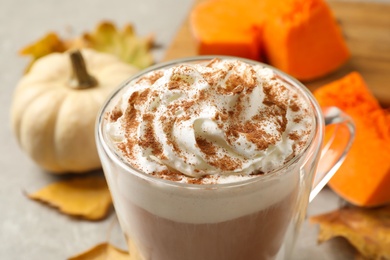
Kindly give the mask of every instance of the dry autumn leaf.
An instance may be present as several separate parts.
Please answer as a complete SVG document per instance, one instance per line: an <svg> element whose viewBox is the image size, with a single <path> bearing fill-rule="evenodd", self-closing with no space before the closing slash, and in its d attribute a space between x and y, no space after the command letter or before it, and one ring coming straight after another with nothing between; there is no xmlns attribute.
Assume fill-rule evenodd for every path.
<svg viewBox="0 0 390 260"><path fill-rule="evenodd" d="M370 259L381 260L390 259L390 205L385 207L369 209L356 207L345 207L329 213L311 217L310 219L312 223L318 223L320 227L318 238L319 244L332 238L340 236L345 238L354 246L364 259Z"/></svg>
<svg viewBox="0 0 390 260"><path fill-rule="evenodd" d="M27 195L32 199L44 202L56 208L63 213L74 216L90 220L98 220L107 216L112 204L111 196L104 178L97 176L90 177L82 177L61 181L51 184L32 194Z"/></svg>
<svg viewBox="0 0 390 260"><path fill-rule="evenodd" d="M111 23L107 22L103 22L97 26L96 30L92 33L86 33L81 38L86 47L92 48L102 52L113 54L120 58L120 59L141 69L150 66L153 62L153 58L150 52L150 50L153 45L153 39L151 36L143 38L139 37L135 34L134 27L130 24L125 25L122 31L120 31Z"/></svg>
<svg viewBox="0 0 390 260"><path fill-rule="evenodd" d="M32 56L32 60L31 60L26 69L26 71L28 71L33 63L38 59L44 56L54 52L64 52L67 48L64 41L58 37L58 35L52 32L51 32L46 35L37 41L21 49L19 53L22 55L27 55Z"/></svg>
<svg viewBox="0 0 390 260"><path fill-rule="evenodd" d="M128 252L124 251L113 246L107 243L102 243L92 248L85 252L70 258L67 260L130 260L132 259L129 254Z"/></svg>
<svg viewBox="0 0 390 260"><path fill-rule="evenodd" d="M37 59L54 52L64 52L71 49L90 48L103 52L115 55L122 60L132 65L141 69L145 68L153 64L154 62L151 50L153 46L153 36L141 37L136 34L133 25L127 23L122 30L118 30L114 24L110 22L104 21L99 24L93 32L85 32L82 36L70 39L62 39L55 33L51 32L41 38L35 42L23 48L19 53L22 55L32 56L32 59L26 70L26 72Z"/></svg>

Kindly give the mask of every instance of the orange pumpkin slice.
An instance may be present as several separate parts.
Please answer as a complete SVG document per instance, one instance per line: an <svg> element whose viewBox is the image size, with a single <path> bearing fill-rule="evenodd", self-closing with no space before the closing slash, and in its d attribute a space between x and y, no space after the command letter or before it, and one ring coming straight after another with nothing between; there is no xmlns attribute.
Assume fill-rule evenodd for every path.
<svg viewBox="0 0 390 260"><path fill-rule="evenodd" d="M368 89L362 77L358 73L354 72L349 74L343 78L326 85L320 88L314 92L316 98L322 106L337 106L343 110L351 116L356 126L356 135L355 140L343 164L330 181L329 185L334 191L347 201L359 206L371 207L378 206L390 203L390 114L381 108L378 102Z"/></svg>
<svg viewBox="0 0 390 260"><path fill-rule="evenodd" d="M251 0L244 1L224 0L209 0L199 4L192 10L190 18L191 29L198 44L198 54L218 54L231 55L258 60L265 56L265 60L272 65L301 80L311 80L325 75L337 69L349 58L350 54L341 32L329 7L324 0L286 0L282 1L266 0L261 1Z"/></svg>

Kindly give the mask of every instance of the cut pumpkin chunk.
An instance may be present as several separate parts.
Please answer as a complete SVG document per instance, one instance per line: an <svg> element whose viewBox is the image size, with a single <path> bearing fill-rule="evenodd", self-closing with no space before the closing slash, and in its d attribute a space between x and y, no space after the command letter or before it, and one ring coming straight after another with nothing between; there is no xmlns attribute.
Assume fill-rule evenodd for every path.
<svg viewBox="0 0 390 260"><path fill-rule="evenodd" d="M272 13L272 19L268 19L265 25L264 32L264 39L265 53L270 64L301 80L311 80L325 75L336 70L349 58L350 54L339 27L336 22L327 4L321 0L292 0L288 1L275 1ZM279 3L280 7L276 6L276 2Z"/></svg>
<svg viewBox="0 0 390 260"><path fill-rule="evenodd" d="M221 55L228 55L235 56L257 60L261 59L261 51L262 25L263 21L261 13L256 13L256 8L252 9L248 9L248 4L254 3L255 1L214 0L201 3L194 8L190 16L191 25L191 29L194 36L198 43L198 53L202 55L206 54Z"/></svg>
<svg viewBox="0 0 390 260"><path fill-rule="evenodd" d="M199 4L192 10L190 18L191 30L198 44L198 54L215 54L232 55L257 60L261 60L263 56L268 63L301 80L309 80L324 76L340 67L349 58L350 54L341 32L329 7L324 0L286 0L282 1L266 0L250 0L244 1L222 0L209 0Z"/></svg>
<svg viewBox="0 0 390 260"><path fill-rule="evenodd" d="M362 77L358 73L354 72L349 74L343 78L326 85L315 91L314 94L321 106L336 106L342 109L352 117L356 127L356 135L355 140L343 164L330 181L329 185L336 193L349 202L359 206L371 207L378 206L390 203L390 114L385 110L383 110L378 102L368 89Z"/></svg>

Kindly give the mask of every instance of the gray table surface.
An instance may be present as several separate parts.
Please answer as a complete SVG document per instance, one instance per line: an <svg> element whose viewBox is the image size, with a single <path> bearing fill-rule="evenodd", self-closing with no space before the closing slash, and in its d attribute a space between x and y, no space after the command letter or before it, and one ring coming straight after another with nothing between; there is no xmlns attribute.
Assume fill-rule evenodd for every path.
<svg viewBox="0 0 390 260"><path fill-rule="evenodd" d="M24 195L25 191L32 192L58 179L37 167L19 148L10 128L10 108L13 91L29 59L18 56L18 51L24 46L42 36L49 31L54 31L63 36L76 35L94 28L100 20L110 20L121 26L129 21L136 26L136 31L141 35L155 33L156 39L161 48L154 51L156 61L161 60L165 51L180 25L184 20L192 4L191 0L180 1L170 0L83 0L79 1L71 0L64 1L46 0L35 1L19 0L0 0L0 123L0 156L0 259L65 259L102 242L108 241L117 246L125 249L125 244L114 211L107 219L97 222L91 222L73 219L39 203L30 200ZM320 245L316 244L317 226L305 223L296 251L292 259L310 260L314 259L323 260L333 259L338 260L353 259L354 250L342 239L336 239ZM309 206L308 215L326 212L336 208L341 204L340 200L330 189L324 189Z"/></svg>

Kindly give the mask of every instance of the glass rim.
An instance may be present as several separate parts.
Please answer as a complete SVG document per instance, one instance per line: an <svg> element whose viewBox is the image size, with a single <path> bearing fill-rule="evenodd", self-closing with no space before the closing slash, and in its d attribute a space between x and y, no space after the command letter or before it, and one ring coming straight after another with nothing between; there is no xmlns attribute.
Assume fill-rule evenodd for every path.
<svg viewBox="0 0 390 260"><path fill-rule="evenodd" d="M317 135L322 141L323 135L322 127L324 124L321 108L310 90L298 80L284 72L268 64L253 60L233 56L217 55L198 55L171 60L153 65L131 76L119 85L106 99L101 107L97 116L97 120L95 126L95 137L97 145L102 149L107 156L128 173L149 181L169 186L193 189L216 189L239 186L243 186L258 181L264 181L278 175L293 164L301 159L303 155L307 153ZM301 152L285 163L281 166L271 171L264 174L260 174L244 180L224 183L198 184L178 182L164 179L145 173L134 167L126 160L111 146L107 142L106 137L103 133L103 125L106 117L107 109L113 100L127 85L127 84L152 71L164 68L168 68L178 64L189 64L202 61L206 62L216 58L223 59L233 59L242 61L254 65L261 65L262 67L272 69L281 79L289 84L303 93L309 104L313 109L313 113L314 125L309 138Z"/></svg>

